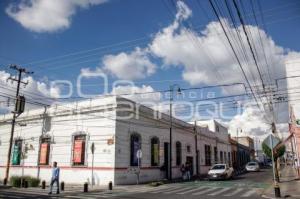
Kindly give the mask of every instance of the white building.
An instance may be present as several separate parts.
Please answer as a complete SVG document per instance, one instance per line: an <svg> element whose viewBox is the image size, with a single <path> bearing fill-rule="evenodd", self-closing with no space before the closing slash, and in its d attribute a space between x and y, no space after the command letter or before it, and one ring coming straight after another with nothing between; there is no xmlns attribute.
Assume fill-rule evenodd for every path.
<svg viewBox="0 0 300 199"><path fill-rule="evenodd" d="M219 122L215 121L217 120L212 119L210 120L203 120L197 121L197 125L198 125L202 127L207 127L210 131L215 132L221 134L226 134L227 136L228 132L228 128L223 125Z"/></svg>
<svg viewBox="0 0 300 199"><path fill-rule="evenodd" d="M137 177L136 173L140 170L140 182L145 182L159 180L168 177L167 165L169 161L170 125L169 116L140 105L126 99L118 97L104 97L84 101L52 106L46 109L31 110L23 113L17 120L17 124L15 130L10 175L21 175L22 171L27 175L38 177L42 180L49 181L51 176L51 165L55 160L61 169L61 181L68 183L77 183L92 182L92 170L95 184L100 185L106 185L111 181L115 184L129 184L136 183ZM228 135L211 132L208 128L199 127L173 118L172 149L172 174L173 178L181 177L180 166L188 161L193 165L193 173L205 174L212 164L218 162L230 162L231 156L231 149L228 139ZM11 114L0 116L0 177L4 179L11 125ZM32 146L26 155L26 159L22 161L19 153L24 150L25 146ZM138 150L142 150L142 157L139 162L136 155ZM95 148L94 156L91 151L92 142ZM196 142L199 158L196 156ZM197 131L197 140L195 135Z"/></svg>

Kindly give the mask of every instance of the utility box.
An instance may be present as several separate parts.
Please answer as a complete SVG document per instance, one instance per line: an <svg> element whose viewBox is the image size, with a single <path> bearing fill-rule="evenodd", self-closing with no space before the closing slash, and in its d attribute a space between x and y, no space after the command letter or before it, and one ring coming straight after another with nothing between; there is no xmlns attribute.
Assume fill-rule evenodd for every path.
<svg viewBox="0 0 300 199"><path fill-rule="evenodd" d="M25 106L25 97L23 96L18 96L16 101L16 105L15 112L18 114L20 114L24 112Z"/></svg>

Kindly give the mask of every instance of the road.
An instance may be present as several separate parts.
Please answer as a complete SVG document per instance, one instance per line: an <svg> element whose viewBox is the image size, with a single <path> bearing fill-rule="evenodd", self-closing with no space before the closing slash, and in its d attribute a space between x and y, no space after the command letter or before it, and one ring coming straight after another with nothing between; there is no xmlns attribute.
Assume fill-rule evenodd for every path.
<svg viewBox="0 0 300 199"><path fill-rule="evenodd" d="M48 196L47 194L47 190L43 190L39 188L35 188L19 189L15 188L7 189L0 189L0 198L59 198L80 199L78 198L89 199L103 198L122 199L161 199L162 197L165 199L180 199L185 198L194 199L218 199L223 198L248 199L258 199L262 198L261 195L264 190L271 185L272 174L270 169L269 169L254 173L248 173L235 178L234 180L228 181L197 181L177 183L167 184L157 187L151 187L147 185L140 185L120 186L111 191L95 191L84 193L80 190L76 189L69 189L61 194Z"/></svg>

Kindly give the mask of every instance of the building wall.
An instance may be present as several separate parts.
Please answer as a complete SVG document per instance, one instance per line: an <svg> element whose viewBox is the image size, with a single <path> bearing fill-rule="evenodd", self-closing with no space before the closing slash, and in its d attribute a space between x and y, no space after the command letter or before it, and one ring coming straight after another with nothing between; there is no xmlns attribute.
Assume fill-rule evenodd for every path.
<svg viewBox="0 0 300 199"><path fill-rule="evenodd" d="M143 156L141 160L140 179L141 182L146 182L166 178L166 171L160 169L164 164L164 143L169 143L170 128L169 121L169 116L162 114L156 119L156 112L149 108L143 107L139 107L139 111L135 111L135 117L122 122L118 120L116 127L116 171L115 180L117 184L121 184L136 183L137 176L134 172L136 167L130 167L130 138L131 134L136 133L140 135L142 140L141 148ZM172 149L172 178L181 178L180 165L186 163L187 157L193 159L193 174L196 175L196 156L194 124L190 124L173 118ZM213 147L217 146L219 151L224 151L227 157L229 152L231 157L231 148L228 141L228 135L213 132L208 129L197 126L196 130L197 134L197 143L199 154L199 173L205 175L211 166L212 165L205 165L205 145L211 145L211 164L220 163L220 157L218 162L213 162L214 158ZM151 166L151 138L156 137L159 139L159 166ZM182 159L181 164L176 165L176 142L181 141L182 151ZM129 111L118 111L118 115L128 115L134 113ZM230 160L226 158L227 162L224 159L223 163L228 163L228 165ZM187 149L189 145L190 151L189 153Z"/></svg>
<svg viewBox="0 0 300 199"><path fill-rule="evenodd" d="M165 172L160 169L164 164L164 144L165 142L169 143L169 135L170 131L169 124L169 119L166 115L162 115L160 119L153 119L153 110L145 107L140 107L139 113L134 115L136 116L125 121L127 122L118 121L116 127L116 175L115 179L118 184L131 184L136 183L137 177L133 170L137 167L130 166L130 136L134 133L141 135L141 148L143 156L141 160L140 179L141 182L145 182L163 179L166 177ZM196 161L195 163L195 140L192 131L193 126L181 121L182 124L188 125L191 130L189 131L182 128L182 126L178 125L179 121L174 118L173 120L172 147L172 177L177 178L181 177L180 166L182 165L176 165L176 142L180 140L182 147L182 164L185 163L186 157L189 156L193 157L194 161L193 167L195 172ZM159 139L159 166L151 166L151 138L156 137ZM187 152L186 148L189 144L191 151ZM124 114L124 111L118 114Z"/></svg>
<svg viewBox="0 0 300 199"><path fill-rule="evenodd" d="M136 133L140 135L141 139L141 148L143 155L141 161L140 181L145 182L158 180L166 178L166 172L161 169L164 164L164 143L169 143L169 135L170 130L169 125L169 116L165 114L159 114L158 118L155 117L158 113L149 108L141 106L138 111L124 108L122 102L132 102L123 98L109 97L93 100L73 103L50 107L46 110L40 109L24 113L19 118L17 124L27 124L23 127L16 125L15 138L20 138L34 149L29 151L24 162L24 166L11 166L10 175L21 175L23 170L25 175L37 176L49 182L51 175L51 167L52 162L57 161L58 165L61 169L61 181L68 183L78 183L91 182L92 169L94 170L95 183L99 185L106 185L111 181L115 184L131 184L136 183L137 178L135 173L136 167L130 166L130 137L132 133ZM188 157L193 159L192 169L196 175L196 161L195 134L194 125L177 119L173 118L172 165L172 170L173 178L181 178L180 165L185 163ZM200 174L206 174L211 165L215 163L220 163L220 151L225 152L227 159L224 158L222 163L229 163L228 154L231 150L228 140L228 135L218 133L211 131L207 128L196 126L199 155L199 170ZM85 148L85 164L81 166L74 166L72 161L73 153L73 135L84 134L87 136ZM10 124L2 122L10 119L8 114L0 117L0 133L1 137L0 154L1 157L6 157L10 131ZM40 135L51 137L51 142L50 149L49 164L45 166L39 166L38 162L39 158ZM151 138L156 137L159 139L159 164L156 166L151 166ZM181 164L176 165L176 142L181 141L181 149L182 159ZM205 145L211 146L211 164L206 166L205 162ZM4 178L6 158L0 158L0 177ZM92 161L93 157L90 149L93 142L95 144L94 165L92 168ZM218 149L218 162L214 162L214 148L216 145ZM122 120L123 115L133 114L133 117Z"/></svg>
<svg viewBox="0 0 300 199"><path fill-rule="evenodd" d="M210 131L222 134L228 134L228 128L227 128L223 125L215 120L211 119L213 120L209 120L197 121L197 125L204 127L207 127Z"/></svg>
<svg viewBox="0 0 300 199"><path fill-rule="evenodd" d="M14 138L21 138L26 143L32 145L34 150L29 150L27 157L24 161L24 166L12 166L10 170L10 175L21 175L23 170L25 175L30 175L35 177L39 177L43 180L49 181L51 177L51 170L50 165L56 160L61 170L60 180L69 183L78 183L91 182L92 158L92 154L90 148L92 142L95 142L94 168L95 184L106 184L110 181L114 181L114 162L115 144L108 145L106 140L114 138L115 134L115 121L107 118L113 118L115 114L113 103L115 105L114 98L82 102L52 107L47 112L50 119L46 123L47 128L43 130L42 120L44 111L42 109L28 112L22 114L17 123L24 123L28 126L24 127L16 126ZM87 138L85 148L85 166L73 166L72 161L72 135L78 133L86 134ZM2 144L1 143L0 156L3 157L0 161L0 177L4 179L5 168L7 157L9 137L11 128L9 124L1 125L0 131ZM39 139L42 134L47 135L51 137L49 165L42 166L38 167L39 147ZM112 107L103 112L98 107L111 104ZM7 116L3 116L2 119L8 119ZM34 119L27 120L32 117ZM75 114L80 111L80 114Z"/></svg>

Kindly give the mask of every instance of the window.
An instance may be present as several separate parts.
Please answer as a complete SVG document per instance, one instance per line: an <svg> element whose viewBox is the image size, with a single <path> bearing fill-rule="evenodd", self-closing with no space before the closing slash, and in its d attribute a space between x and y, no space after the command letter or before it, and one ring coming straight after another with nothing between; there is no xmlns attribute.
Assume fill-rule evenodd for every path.
<svg viewBox="0 0 300 199"><path fill-rule="evenodd" d="M231 165L231 154L232 153L228 152L228 163L230 167Z"/></svg>
<svg viewBox="0 0 300 199"><path fill-rule="evenodd" d="M218 125L216 125L216 132L220 132L218 131L220 130Z"/></svg>
<svg viewBox="0 0 300 199"><path fill-rule="evenodd" d="M141 139L140 135L136 134L132 134L130 138L130 166L138 166L138 161L137 154L138 150L142 149L141 148Z"/></svg>
<svg viewBox="0 0 300 199"><path fill-rule="evenodd" d="M180 141L176 142L176 165L179 166L181 165L182 161L182 147L180 142L178 142Z"/></svg>
<svg viewBox="0 0 300 199"><path fill-rule="evenodd" d="M223 153L224 152L220 151L220 163L223 163Z"/></svg>
<svg viewBox="0 0 300 199"><path fill-rule="evenodd" d="M218 163L218 152L217 147L214 147L214 159L215 163Z"/></svg>
<svg viewBox="0 0 300 199"><path fill-rule="evenodd" d="M24 142L20 139L16 140L15 141L13 151L12 165L20 165L21 160L22 146L22 142Z"/></svg>
<svg viewBox="0 0 300 199"><path fill-rule="evenodd" d="M48 165L49 163L50 146L50 144L51 138L41 138L40 151L39 164L42 165Z"/></svg>
<svg viewBox="0 0 300 199"><path fill-rule="evenodd" d="M76 166L81 166L85 164L85 155L86 139L86 135L75 135L73 141L73 165Z"/></svg>
<svg viewBox="0 0 300 199"><path fill-rule="evenodd" d="M191 146L189 145L186 146L187 152L187 153L191 153Z"/></svg>
<svg viewBox="0 0 300 199"><path fill-rule="evenodd" d="M151 139L151 166L159 166L159 139L156 137L155 137Z"/></svg>
<svg viewBox="0 0 300 199"><path fill-rule="evenodd" d="M211 149L210 145L205 145L205 165L207 166L211 166Z"/></svg>

